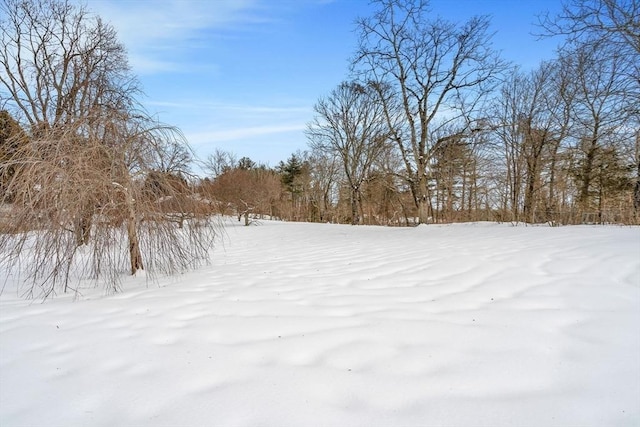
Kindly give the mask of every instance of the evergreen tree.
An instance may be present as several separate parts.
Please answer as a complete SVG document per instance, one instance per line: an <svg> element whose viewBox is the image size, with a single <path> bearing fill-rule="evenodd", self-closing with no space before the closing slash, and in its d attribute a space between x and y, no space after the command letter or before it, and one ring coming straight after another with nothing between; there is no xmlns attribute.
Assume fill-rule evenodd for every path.
<svg viewBox="0 0 640 427"><path fill-rule="evenodd" d="M281 176L281 180L288 192L292 193L292 194L296 192L296 178L302 174L303 170L303 162L293 153L286 163L281 161L278 167L278 171Z"/></svg>
<svg viewBox="0 0 640 427"><path fill-rule="evenodd" d="M255 168L257 164L248 157L242 157L238 162L238 169L245 170L250 170Z"/></svg>

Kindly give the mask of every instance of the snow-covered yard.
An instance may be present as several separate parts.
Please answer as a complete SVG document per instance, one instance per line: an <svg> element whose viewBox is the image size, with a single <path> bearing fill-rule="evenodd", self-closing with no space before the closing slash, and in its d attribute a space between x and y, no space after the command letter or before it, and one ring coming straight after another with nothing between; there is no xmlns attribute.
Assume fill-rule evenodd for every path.
<svg viewBox="0 0 640 427"><path fill-rule="evenodd" d="M98 290L88 291L77 301L66 295L44 303L24 301L9 286L0 298L0 426L536 426L636 426L640 424L640 227L607 226L528 227L486 223L399 228L361 227L264 221L258 226L227 225L226 239L217 246L211 267L147 285L141 277L128 279L123 293L106 297Z"/></svg>

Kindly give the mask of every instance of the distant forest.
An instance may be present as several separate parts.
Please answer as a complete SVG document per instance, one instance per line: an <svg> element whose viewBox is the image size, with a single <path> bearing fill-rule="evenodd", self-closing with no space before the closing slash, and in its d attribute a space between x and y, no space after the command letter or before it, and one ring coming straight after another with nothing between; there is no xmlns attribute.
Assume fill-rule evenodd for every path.
<svg viewBox="0 0 640 427"><path fill-rule="evenodd" d="M490 48L491 22L482 16L458 25L427 15L424 1L380 0L375 15L357 21L358 46L348 77L315 105L315 115L307 129L309 150L294 154L275 168L256 165L251 159L217 151L206 162L211 176L201 183L201 192L216 201L222 212L271 217L296 221L315 221L360 224L403 225L468 221L505 221L560 224L601 223L639 224L640 200L640 3L636 0L568 0L559 16L539 16L540 37L556 37L560 42L556 58L528 72L506 62Z"/></svg>

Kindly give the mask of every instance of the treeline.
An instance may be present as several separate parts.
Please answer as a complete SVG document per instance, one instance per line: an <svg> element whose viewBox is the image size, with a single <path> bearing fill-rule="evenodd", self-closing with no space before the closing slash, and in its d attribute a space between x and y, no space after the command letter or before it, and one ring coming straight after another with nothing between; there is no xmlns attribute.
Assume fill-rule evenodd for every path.
<svg viewBox="0 0 640 427"><path fill-rule="evenodd" d="M202 185L228 211L294 220L396 225L465 221L517 221L559 224L600 223L638 224L640 216L640 3L636 0L573 0L566 3L560 17L540 17L540 35L564 37L555 59L543 63L529 72L504 62L491 47L491 29L487 18L479 16L458 24L431 17L425 1L378 0L375 15L357 20L358 43L349 78L315 104L315 116L308 126L309 151L295 155L274 169L256 167L247 159L236 164L228 153L217 153L209 158L212 174Z"/></svg>

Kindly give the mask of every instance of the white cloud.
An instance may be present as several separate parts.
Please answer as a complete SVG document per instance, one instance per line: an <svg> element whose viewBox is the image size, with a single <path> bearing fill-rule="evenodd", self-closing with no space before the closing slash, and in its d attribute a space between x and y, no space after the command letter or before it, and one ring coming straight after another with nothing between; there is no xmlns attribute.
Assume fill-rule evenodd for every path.
<svg viewBox="0 0 640 427"><path fill-rule="evenodd" d="M257 106L238 104L232 104L221 102L205 102L198 100L186 101L151 101L146 104L152 107L166 107L178 109L187 109L195 112L204 110L220 112L228 112L235 115L258 114L270 115L275 114L302 114L307 115L311 114L311 108L299 106L279 106L257 105Z"/></svg>
<svg viewBox="0 0 640 427"><path fill-rule="evenodd" d="M294 132L299 132L305 129L305 125L297 123L285 124L248 127L242 127L216 130L190 133L185 135L190 143L196 145L215 143L226 141L238 141L250 138L258 138L275 134Z"/></svg>
<svg viewBox="0 0 640 427"><path fill-rule="evenodd" d="M181 70L185 65L171 59L181 52L198 44L204 31L217 31L248 28L260 23L268 22L267 15L259 0L218 0L214 1L188 0L123 1L111 0L89 2L88 7L117 29L119 39L128 49L130 62L135 72L147 74L158 72Z"/></svg>

